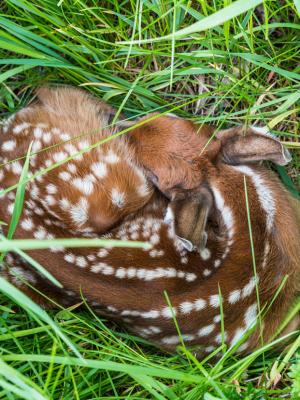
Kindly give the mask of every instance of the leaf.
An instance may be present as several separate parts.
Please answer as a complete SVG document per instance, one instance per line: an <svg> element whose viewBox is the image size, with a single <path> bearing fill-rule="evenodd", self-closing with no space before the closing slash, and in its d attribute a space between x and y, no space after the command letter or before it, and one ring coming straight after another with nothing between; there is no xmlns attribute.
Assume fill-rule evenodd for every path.
<svg viewBox="0 0 300 400"><path fill-rule="evenodd" d="M295 7L297 11L299 16L300 16L300 0L294 0Z"/></svg>
<svg viewBox="0 0 300 400"><path fill-rule="evenodd" d="M193 33L204 31L215 27L221 25L225 22L230 20L235 17L257 6L263 2L263 0L237 0L237 1L207 17L185 28L175 32L166 36L150 39L130 41L122 42L117 42L123 44L128 44L137 43L139 44L157 42L155 41L169 40L185 37Z"/></svg>
<svg viewBox="0 0 300 400"><path fill-rule="evenodd" d="M28 313L37 319L43 321L49 325L52 329L62 340L76 355L78 357L84 362L81 355L78 351L75 346L67 336L63 333L59 327L50 317L47 312L34 302L26 295L6 280L0 276L0 291L4 293L8 297L21 307Z"/></svg>
<svg viewBox="0 0 300 400"><path fill-rule="evenodd" d="M292 180L288 174L283 166L275 165L275 168L280 176L281 179L284 184L288 190L292 195L300 200L300 196L295 186L294 185Z"/></svg>
<svg viewBox="0 0 300 400"><path fill-rule="evenodd" d="M0 83L4 82L7 79L15 75L23 72L31 68L33 68L33 65L23 65L18 67L10 69L7 71L1 74L0 75Z"/></svg>
<svg viewBox="0 0 300 400"><path fill-rule="evenodd" d="M76 239L78 238L70 239L66 238L60 239L47 239L43 240L33 239L20 239L8 240L2 237L2 242L0 242L0 252L14 251L19 250L24 250L45 249L51 247L64 247L68 248L89 247L119 247L138 248L147 249L152 248L150 244L146 242L130 241L114 240L104 239Z"/></svg>
<svg viewBox="0 0 300 400"><path fill-rule="evenodd" d="M22 213L24 203L25 191L28 175L31 148L33 143L31 142L29 147L27 153L23 168L20 177L16 193L15 201L12 215L8 231L7 238L10 240L13 236Z"/></svg>

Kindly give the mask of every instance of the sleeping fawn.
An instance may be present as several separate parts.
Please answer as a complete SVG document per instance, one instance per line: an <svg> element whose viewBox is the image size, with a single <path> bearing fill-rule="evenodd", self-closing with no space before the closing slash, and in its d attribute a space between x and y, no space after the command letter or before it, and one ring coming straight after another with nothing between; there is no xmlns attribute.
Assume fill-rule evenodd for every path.
<svg viewBox="0 0 300 400"><path fill-rule="evenodd" d="M40 90L37 101L4 122L0 133L1 189L6 188L18 182L22 168L24 154L33 140L30 172L34 173L68 157L72 159L27 184L23 213L13 237L45 239L83 236L146 241L151 245L148 249L128 248L84 248L78 249L56 248L28 251L29 255L38 261L63 285L63 289L57 288L11 252L7 257L1 273L41 304L49 304L23 281L28 282L49 297L66 306L79 302L82 294L92 304L99 314L121 323L134 333L148 339L161 348L172 351L182 340L200 356L211 351L223 342L233 347L249 329L253 329L238 350L250 352L263 340L269 341L299 292L300 230L299 204L285 190L275 175L260 164L263 159L283 165L291 159L278 140L259 128L237 128L216 132L210 127L202 127L173 116L158 117L154 115L138 121L139 125L126 135L111 140L81 155L76 153L119 130L107 127L114 114L112 109L81 91L63 88ZM1 197L0 219L9 224L16 193L11 191ZM288 326L289 330L296 329L299 321L296 317ZM181 333L179 337L174 322L176 317ZM172 306L167 305L164 290L168 295Z"/></svg>

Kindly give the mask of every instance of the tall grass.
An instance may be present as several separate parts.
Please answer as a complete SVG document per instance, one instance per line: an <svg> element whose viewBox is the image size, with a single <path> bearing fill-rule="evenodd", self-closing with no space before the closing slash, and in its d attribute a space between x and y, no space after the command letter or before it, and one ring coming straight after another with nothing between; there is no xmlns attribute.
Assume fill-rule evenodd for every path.
<svg viewBox="0 0 300 400"><path fill-rule="evenodd" d="M32 97L34 88L46 83L80 85L110 103L129 118L145 114L150 111L173 112L196 121L224 127L242 123L268 125L293 152L293 161L287 169L277 168L287 187L296 194L300 186L299 130L300 70L300 5L298 0L235 0L193 1L187 0L109 0L100 2L95 0L5 0L0 5L0 111L3 118L25 105ZM223 355L213 363L214 353L200 361L184 348L179 348L177 354L163 354L144 340L132 336L110 322L96 316L84 300L68 310L61 308L47 313L12 286L0 279L0 399L154 399L262 399L287 397L300 398L299 334L291 335L292 344L280 353L274 351L274 344L265 345L250 355L239 359L222 345L214 352ZM0 241L0 251L19 250L48 245L40 242L20 243L12 238L22 199L22 179L18 187L20 195L9 238ZM291 311L290 316L299 311L299 301ZM84 244L75 240L74 246Z"/></svg>

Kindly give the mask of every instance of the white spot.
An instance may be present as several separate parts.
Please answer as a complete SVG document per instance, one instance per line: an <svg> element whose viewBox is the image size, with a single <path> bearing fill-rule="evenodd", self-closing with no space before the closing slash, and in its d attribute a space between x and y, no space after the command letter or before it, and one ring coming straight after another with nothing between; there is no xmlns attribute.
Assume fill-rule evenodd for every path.
<svg viewBox="0 0 300 400"><path fill-rule="evenodd" d="M203 274L203 275L207 277L208 276L211 274L211 270L207 269L204 269Z"/></svg>
<svg viewBox="0 0 300 400"><path fill-rule="evenodd" d="M214 308L216 308L220 306L220 297L217 293L217 295L211 295L210 297L210 301L209 299L210 305Z"/></svg>
<svg viewBox="0 0 300 400"><path fill-rule="evenodd" d="M10 203L7 208L8 212L8 213L12 215L13 214L14 204L15 203Z"/></svg>
<svg viewBox="0 0 300 400"><path fill-rule="evenodd" d="M71 264L75 263L76 258L74 254L70 253L69 253L65 255L64 256L65 261L69 262L67 263L73 263Z"/></svg>
<svg viewBox="0 0 300 400"><path fill-rule="evenodd" d="M79 143L78 141L78 146L80 150L86 150L90 147L90 143L87 141L80 141Z"/></svg>
<svg viewBox="0 0 300 400"><path fill-rule="evenodd" d="M203 349L206 353L210 353L214 351L215 350L215 346L211 346L213 345L209 346L208 346Z"/></svg>
<svg viewBox="0 0 300 400"><path fill-rule="evenodd" d="M147 312L143 312L139 315L143 318L150 319L155 319L159 317L160 315L159 311L155 310L152 310Z"/></svg>
<svg viewBox="0 0 300 400"><path fill-rule="evenodd" d="M200 251L200 255L201 257L204 261L208 260L211 256L211 253L209 249L208 248L204 248L204 249Z"/></svg>
<svg viewBox="0 0 300 400"><path fill-rule="evenodd" d="M160 241L160 236L156 233L154 234L152 234L149 240L152 245L155 245L159 243Z"/></svg>
<svg viewBox="0 0 300 400"><path fill-rule="evenodd" d="M28 218L24 219L21 223L22 230L23 229L27 231L31 231L33 229L34 225L32 219Z"/></svg>
<svg viewBox="0 0 300 400"><path fill-rule="evenodd" d="M91 267L91 271L95 273L99 273L103 271L106 267L107 267L109 266L105 263L101 262L101 263L96 264Z"/></svg>
<svg viewBox="0 0 300 400"><path fill-rule="evenodd" d="M16 141L14 140L10 140L3 142L2 146L2 150L5 151L11 151L15 149L16 147Z"/></svg>
<svg viewBox="0 0 300 400"><path fill-rule="evenodd" d="M70 201L68 199L64 198L63 198L59 200L59 204L62 209L66 211L70 209L71 205Z"/></svg>
<svg viewBox="0 0 300 400"><path fill-rule="evenodd" d="M60 135L60 139L63 141L67 141L70 140L70 135L67 133L63 133Z"/></svg>
<svg viewBox="0 0 300 400"><path fill-rule="evenodd" d="M48 168L52 166L53 164L52 160L48 159L45 161L45 166Z"/></svg>
<svg viewBox="0 0 300 400"><path fill-rule="evenodd" d="M114 313L118 311L115 307L111 306L108 306L107 309L108 311L113 312L114 312Z"/></svg>
<svg viewBox="0 0 300 400"><path fill-rule="evenodd" d="M119 161L119 157L113 152L110 150L105 157L106 158L104 158L107 163L113 164L118 162Z"/></svg>
<svg viewBox="0 0 300 400"><path fill-rule="evenodd" d="M161 341L162 343L171 345L174 344L178 344L180 343L180 339L179 336L175 335L173 336L168 336L161 339Z"/></svg>
<svg viewBox="0 0 300 400"><path fill-rule="evenodd" d="M247 166L235 166L234 169L239 171L248 176L250 176L255 187L261 205L266 214L266 229L270 232L273 226L276 210L276 206L273 195L272 191L269 189L267 184L259 174L254 172L252 169Z"/></svg>
<svg viewBox="0 0 300 400"><path fill-rule="evenodd" d="M233 347L234 345L240 341L243 336L245 332L245 329L241 328L238 328L235 332L235 333L230 343L230 346Z"/></svg>
<svg viewBox="0 0 300 400"><path fill-rule="evenodd" d="M78 225L79 227L86 223L88 218L88 212L87 214L88 205L87 201L85 198L81 198L79 202L76 205L71 207L70 212L71 217L74 223Z"/></svg>
<svg viewBox="0 0 300 400"><path fill-rule="evenodd" d="M239 348L237 350L238 354L239 353L247 349L249 345L249 342L247 341L245 342L239 346Z"/></svg>
<svg viewBox="0 0 300 400"><path fill-rule="evenodd" d="M84 257L82 256L77 256L76 258L76 262L75 262L77 266L81 268L85 268L88 264Z"/></svg>
<svg viewBox="0 0 300 400"><path fill-rule="evenodd" d="M219 314L217 315L213 318L213 320L215 323L219 323L222 319L221 315Z"/></svg>
<svg viewBox="0 0 300 400"><path fill-rule="evenodd" d="M194 281L197 277L196 274L192 273L186 273L186 281L190 282Z"/></svg>
<svg viewBox="0 0 300 400"><path fill-rule="evenodd" d="M51 133L49 132L45 132L43 135L42 140L45 141L43 142L47 144L50 143L51 139Z"/></svg>
<svg viewBox="0 0 300 400"><path fill-rule="evenodd" d="M64 181L69 181L71 179L71 175L70 173L66 171L63 171L59 173L59 178L60 178Z"/></svg>
<svg viewBox="0 0 300 400"><path fill-rule="evenodd" d="M135 277L137 272L136 268L132 267L131 267L127 269L127 277L129 278L133 278Z"/></svg>
<svg viewBox="0 0 300 400"><path fill-rule="evenodd" d="M216 205L219 211L222 216L225 226L226 226L229 240L231 240L233 236L234 232L234 218L231 210L227 205L226 207L224 199L220 192L217 188L212 186L212 190L213 192Z"/></svg>
<svg viewBox="0 0 300 400"><path fill-rule="evenodd" d="M36 140L36 142L35 140L32 146L32 152L35 153L39 151L41 149L42 145L40 141Z"/></svg>
<svg viewBox="0 0 300 400"><path fill-rule="evenodd" d="M84 194L88 196L89 195L93 193L94 187L93 183L88 179L84 178L74 178L72 182L73 185Z"/></svg>
<svg viewBox="0 0 300 400"><path fill-rule="evenodd" d="M57 192L57 187L53 184L48 184L46 187L46 191L50 194L56 194Z"/></svg>
<svg viewBox="0 0 300 400"><path fill-rule="evenodd" d="M141 185L137 187L137 193L140 195L138 196L144 197L148 196L150 191L149 186L146 184L148 183L145 183L141 184Z"/></svg>
<svg viewBox="0 0 300 400"><path fill-rule="evenodd" d="M193 312L194 304L192 302L186 301L182 303L181 303L179 307L181 312L184 314L189 314L192 310Z"/></svg>
<svg viewBox="0 0 300 400"><path fill-rule="evenodd" d="M243 298L247 297L251 295L256 286L256 282L258 279L257 277L257 280L254 278L256 277L252 277L247 285L246 284L242 290L242 296Z"/></svg>
<svg viewBox="0 0 300 400"><path fill-rule="evenodd" d="M187 264L188 262L188 257L181 257L180 262L181 260L181 264Z"/></svg>
<svg viewBox="0 0 300 400"><path fill-rule="evenodd" d="M251 327L256 323L257 319L257 303L255 303L248 307L248 308L245 313L244 318L245 324L247 329Z"/></svg>
<svg viewBox="0 0 300 400"><path fill-rule="evenodd" d="M196 311L199 311L205 308L206 306L206 300L199 298L201 299L197 299L195 302L195 307Z"/></svg>
<svg viewBox="0 0 300 400"><path fill-rule="evenodd" d="M45 198L46 203L50 206L54 206L56 203L56 199L51 195L47 195Z"/></svg>
<svg viewBox="0 0 300 400"><path fill-rule="evenodd" d="M225 330L222 337L222 333L220 333L216 336L215 341L219 344L223 343L224 342L225 344L228 339L228 335L226 331Z"/></svg>
<svg viewBox="0 0 300 400"><path fill-rule="evenodd" d="M19 134L20 133L24 130L30 127L30 124L26 122L24 122L20 124L15 126L13 129L13 133L15 134Z"/></svg>
<svg viewBox="0 0 300 400"><path fill-rule="evenodd" d="M57 163L61 162L67 158L67 153L63 152L58 152L54 154L53 153L53 158L56 163Z"/></svg>
<svg viewBox="0 0 300 400"><path fill-rule="evenodd" d="M44 215L44 211L43 209L39 207L35 207L34 210L34 212L35 214L40 216Z"/></svg>
<svg viewBox="0 0 300 400"><path fill-rule="evenodd" d="M94 173L96 177L100 178L100 179L105 177L107 174L107 167L105 163L102 162L92 163L91 168L92 172Z"/></svg>
<svg viewBox="0 0 300 400"><path fill-rule="evenodd" d="M100 249L97 254L97 256L102 258L107 256L108 254L108 250L104 248L102 249Z"/></svg>
<svg viewBox="0 0 300 400"><path fill-rule="evenodd" d="M230 304L234 304L240 300L241 296L241 290L237 289L235 290L234 290L229 294L228 301Z"/></svg>
<svg viewBox="0 0 300 400"><path fill-rule="evenodd" d="M221 265L221 261L222 260L218 259L214 261L214 267L217 268Z"/></svg>
<svg viewBox="0 0 300 400"><path fill-rule="evenodd" d="M126 277L126 269L122 267L121 267L117 269L115 275L117 278L122 279Z"/></svg>
<svg viewBox="0 0 300 400"><path fill-rule="evenodd" d="M37 231L34 232L34 237L37 239L41 240L46 239L47 233L45 229L41 226L40 226Z"/></svg>
<svg viewBox="0 0 300 400"><path fill-rule="evenodd" d="M23 168L21 163L17 161L16 161L11 164L12 172L17 175L20 175L22 171Z"/></svg>
<svg viewBox="0 0 300 400"><path fill-rule="evenodd" d="M71 156L75 155L78 151L76 147L72 144L69 143L65 145L64 148L69 154Z"/></svg>
<svg viewBox="0 0 300 400"><path fill-rule="evenodd" d="M205 326L201 328L198 332L198 336L200 337L207 336L214 331L215 327L215 324L212 324Z"/></svg>
<svg viewBox="0 0 300 400"><path fill-rule="evenodd" d="M76 174L75 173L77 172L77 168L75 164L74 163L70 163L70 161L67 165L67 167L70 173Z"/></svg>
<svg viewBox="0 0 300 400"><path fill-rule="evenodd" d="M268 260L268 256L270 249L270 245L268 241L266 241L264 249L263 260L262 265L262 269L265 269L267 265Z"/></svg>
<svg viewBox="0 0 300 400"><path fill-rule="evenodd" d="M176 308L174 307L170 308L169 306L165 307L164 307L161 312L162 316L169 319L169 318L173 318L173 315L176 316Z"/></svg>
<svg viewBox="0 0 300 400"><path fill-rule="evenodd" d="M157 334L161 333L162 332L161 328L160 328L156 326L149 326L149 328L148 328L152 333Z"/></svg>
<svg viewBox="0 0 300 400"><path fill-rule="evenodd" d="M174 220L174 215L173 210L169 207L167 207L166 213L164 217L164 222L167 224L169 224L173 222Z"/></svg>
<svg viewBox="0 0 300 400"><path fill-rule="evenodd" d="M38 139L42 138L43 132L38 126L37 128L35 128L33 133L35 138Z"/></svg>
<svg viewBox="0 0 300 400"><path fill-rule="evenodd" d="M60 130L60 129L55 127L51 129L52 133L56 135L59 135L61 131Z"/></svg>
<svg viewBox="0 0 300 400"><path fill-rule="evenodd" d="M121 192L117 191L119 190L114 188L111 192L111 199L113 204L120 208L124 205L125 201L125 194Z"/></svg>

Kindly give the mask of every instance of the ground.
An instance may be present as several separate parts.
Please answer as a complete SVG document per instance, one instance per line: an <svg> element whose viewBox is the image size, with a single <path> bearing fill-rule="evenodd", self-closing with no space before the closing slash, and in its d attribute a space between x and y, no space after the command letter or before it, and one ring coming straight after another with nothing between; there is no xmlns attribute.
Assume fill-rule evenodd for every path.
<svg viewBox="0 0 300 400"><path fill-rule="evenodd" d="M287 168L276 168L283 181L296 196L300 186L299 125L300 49L299 0L246 0L216 0L212 1L170 0L153 1L141 0L107 1L85 0L4 0L0 6L0 117L5 118L31 100L35 88L46 83L80 85L108 102L129 118L146 114L150 111L171 112L198 122L215 124L217 128L243 124L267 125L291 149L293 160ZM170 399L237 399L300 398L299 334L294 335L291 345L278 354L271 348L265 351L259 350L242 359L225 354L217 363L213 363L210 356L205 360L198 361L182 349L172 355L163 354L143 340L130 336L119 327L99 318L84 304L81 309L52 311L47 314L0 282L0 399L7 399ZM299 301L293 310L299 310ZM206 17L218 12L211 18Z"/></svg>

